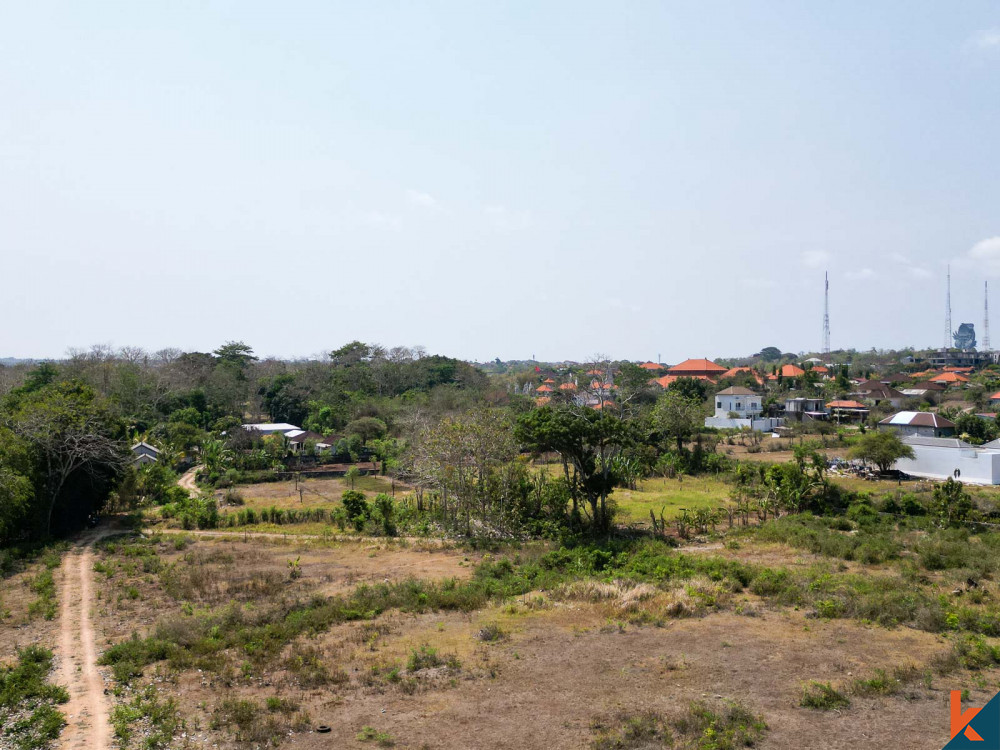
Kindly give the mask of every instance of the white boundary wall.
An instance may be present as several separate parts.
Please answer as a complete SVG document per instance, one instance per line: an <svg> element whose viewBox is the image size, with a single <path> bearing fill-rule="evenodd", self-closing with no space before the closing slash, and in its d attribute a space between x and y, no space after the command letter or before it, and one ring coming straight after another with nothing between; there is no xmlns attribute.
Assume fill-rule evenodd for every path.
<svg viewBox="0 0 1000 750"><path fill-rule="evenodd" d="M969 447L935 446L914 444L910 446L914 450L915 459L901 459L896 462L895 468L910 475L943 480L950 477L965 483L988 485L1000 484L1000 451L989 449L977 449Z"/></svg>

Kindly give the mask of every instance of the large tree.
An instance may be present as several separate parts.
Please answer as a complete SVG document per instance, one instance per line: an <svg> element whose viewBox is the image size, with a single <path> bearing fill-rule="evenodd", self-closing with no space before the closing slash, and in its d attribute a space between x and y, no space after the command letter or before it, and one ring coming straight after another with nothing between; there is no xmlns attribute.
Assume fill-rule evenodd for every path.
<svg viewBox="0 0 1000 750"><path fill-rule="evenodd" d="M683 450L685 440L697 431L703 424L703 406L700 401L690 398L681 391L669 389L659 398L653 412L654 424L664 435L675 439L678 452Z"/></svg>
<svg viewBox="0 0 1000 750"><path fill-rule="evenodd" d="M914 458L913 449L902 441L895 431L871 431L860 437L858 441L849 451L849 457L873 464L883 473L889 471L894 463L901 458Z"/></svg>
<svg viewBox="0 0 1000 750"><path fill-rule="evenodd" d="M586 499L595 531L605 531L610 527L612 519L607 500L616 483L613 466L622 449L631 443L633 437L630 424L608 413L584 407L561 406L556 408L546 406L521 415L518 421L515 434L525 447L536 452L552 451L562 455L567 480L571 489L575 516L578 509L577 499L580 494ZM569 466L573 467L573 476L569 475Z"/></svg>
<svg viewBox="0 0 1000 750"><path fill-rule="evenodd" d="M35 493L41 536L47 537L51 535L53 512L64 495L85 496L88 489L104 484L126 464L128 456L127 447L122 439L122 428L112 417L107 407L88 386L77 383L59 383L45 386L35 391L12 393L7 400L4 420L8 429L29 447L34 459ZM92 508L71 508L69 516L85 516Z"/></svg>

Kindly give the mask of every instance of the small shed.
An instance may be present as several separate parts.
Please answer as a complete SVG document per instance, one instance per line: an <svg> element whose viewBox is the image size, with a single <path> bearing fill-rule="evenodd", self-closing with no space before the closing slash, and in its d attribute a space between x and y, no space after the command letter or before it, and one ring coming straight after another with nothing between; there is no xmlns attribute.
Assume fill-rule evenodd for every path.
<svg viewBox="0 0 1000 750"><path fill-rule="evenodd" d="M154 446L144 441L140 441L132 446L131 450L134 456L133 462L140 465L144 464L157 463L160 452L161 451Z"/></svg>

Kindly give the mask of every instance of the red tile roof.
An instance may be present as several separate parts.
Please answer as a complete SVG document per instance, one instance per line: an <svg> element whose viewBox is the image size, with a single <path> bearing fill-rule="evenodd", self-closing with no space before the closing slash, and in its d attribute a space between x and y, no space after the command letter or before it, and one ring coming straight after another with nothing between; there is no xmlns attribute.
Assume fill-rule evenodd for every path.
<svg viewBox="0 0 1000 750"><path fill-rule="evenodd" d="M835 400L827 403L827 407L832 409L836 408L849 409L869 409L865 405L853 400Z"/></svg>
<svg viewBox="0 0 1000 750"><path fill-rule="evenodd" d="M786 378L793 378L800 377L805 374L804 370L792 364L786 364L781 367L780 372L781 375Z"/></svg>
<svg viewBox="0 0 1000 750"><path fill-rule="evenodd" d="M572 383L564 383L559 386L559 390L568 391L576 390L577 388L576 384Z"/></svg>
<svg viewBox="0 0 1000 750"><path fill-rule="evenodd" d="M651 380L650 383L656 383L665 389L671 384L682 377L709 382L715 384L716 379L708 376L699 374L695 375L690 374L682 375L677 375L669 374L657 379Z"/></svg>
<svg viewBox="0 0 1000 750"><path fill-rule="evenodd" d="M740 366L738 367L733 367L720 376L722 378L731 378L735 377L739 374L744 372L752 374L752 375L758 383L762 383L763 381L759 373L747 366Z"/></svg>
<svg viewBox="0 0 1000 750"><path fill-rule="evenodd" d="M655 363L650 361L639 365L640 368L651 371L658 371L664 369L664 366L658 363Z"/></svg>
<svg viewBox="0 0 1000 750"><path fill-rule="evenodd" d="M830 370L826 367L821 365L817 365L812 367L812 371L823 374L828 374Z"/></svg>
<svg viewBox="0 0 1000 750"><path fill-rule="evenodd" d="M602 383L599 381L595 380L590 385L591 389L596 390L607 390L618 389L617 385L606 383Z"/></svg>
<svg viewBox="0 0 1000 750"><path fill-rule="evenodd" d="M553 385L554 385L556 381L552 378L548 378L543 381L544 384Z"/></svg>
<svg viewBox="0 0 1000 750"><path fill-rule="evenodd" d="M536 389L536 392L543 393L553 392L554 389L547 385L543 385Z"/></svg>
<svg viewBox="0 0 1000 750"><path fill-rule="evenodd" d="M668 369L671 374L683 375L692 372L711 373L724 373L728 369L706 359L688 359Z"/></svg>
<svg viewBox="0 0 1000 750"><path fill-rule="evenodd" d="M969 378L957 372L946 372L935 377L931 378L931 382L946 383L966 383L970 382Z"/></svg>

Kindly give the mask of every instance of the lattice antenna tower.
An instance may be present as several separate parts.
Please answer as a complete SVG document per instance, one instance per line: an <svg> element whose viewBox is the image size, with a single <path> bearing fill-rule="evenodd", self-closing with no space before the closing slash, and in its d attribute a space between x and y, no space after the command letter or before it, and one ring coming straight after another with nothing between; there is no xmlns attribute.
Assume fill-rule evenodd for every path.
<svg viewBox="0 0 1000 750"><path fill-rule="evenodd" d="M830 353L830 333L829 310L829 289L828 272L825 272L824 306L823 329L823 342L822 351L825 355Z"/></svg>
<svg viewBox="0 0 1000 750"><path fill-rule="evenodd" d="M984 351L991 351L989 319L988 290L988 281L984 281L984 328L983 345Z"/></svg>
<svg viewBox="0 0 1000 750"><path fill-rule="evenodd" d="M950 265L947 265L945 318L945 325L944 348L947 349L952 346L952 327L951 308L950 285Z"/></svg>

